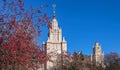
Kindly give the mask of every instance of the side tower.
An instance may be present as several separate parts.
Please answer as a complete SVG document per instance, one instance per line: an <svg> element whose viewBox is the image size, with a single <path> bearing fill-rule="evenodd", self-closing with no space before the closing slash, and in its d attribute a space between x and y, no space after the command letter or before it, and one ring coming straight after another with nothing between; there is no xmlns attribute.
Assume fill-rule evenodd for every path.
<svg viewBox="0 0 120 70"><path fill-rule="evenodd" d="M55 10L56 6L54 3L53 8L53 16L52 21L51 28L49 28L48 39L46 43L45 42L46 48L46 54L49 56L50 60L51 61L47 61L46 66L47 70L55 70L53 68L56 64L57 59L57 55L62 53L63 51L67 51L67 44L66 40L62 37L62 31L58 26L58 22L56 18L56 11Z"/></svg>
<svg viewBox="0 0 120 70"><path fill-rule="evenodd" d="M98 65L102 64L103 66L104 60L104 53L103 55L101 47L98 42L96 42L93 49L93 60L96 64L97 65Z"/></svg>

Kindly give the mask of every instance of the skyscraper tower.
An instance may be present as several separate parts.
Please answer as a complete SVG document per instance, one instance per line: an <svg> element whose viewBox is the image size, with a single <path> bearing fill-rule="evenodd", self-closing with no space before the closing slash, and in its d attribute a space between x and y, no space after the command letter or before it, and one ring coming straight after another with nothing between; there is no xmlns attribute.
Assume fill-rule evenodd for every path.
<svg viewBox="0 0 120 70"><path fill-rule="evenodd" d="M56 6L57 5L53 4L53 16L52 21L51 28L49 28L48 39L46 43L45 42L46 48L46 54L49 56L50 60L51 61L47 61L46 66L47 70L52 70L50 69L55 70L52 68L56 65L57 55L62 53L63 51L67 51L67 43L65 39L64 38L63 36L62 38L62 28L61 30L58 26L58 22L56 18Z"/></svg>

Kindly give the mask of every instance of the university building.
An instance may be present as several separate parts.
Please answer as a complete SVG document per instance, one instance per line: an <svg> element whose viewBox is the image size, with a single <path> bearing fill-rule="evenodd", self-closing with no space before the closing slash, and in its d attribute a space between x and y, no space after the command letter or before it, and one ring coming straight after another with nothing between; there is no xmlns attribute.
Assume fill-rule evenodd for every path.
<svg viewBox="0 0 120 70"><path fill-rule="evenodd" d="M63 53L67 52L67 43L63 36L62 35L62 28L61 30L58 26L58 22L56 16L56 11L55 10L56 6L54 3L53 8L53 16L52 21L51 28L49 28L48 39L46 43L43 43L43 47L45 47L46 51L46 53L50 59L49 59L45 65L46 70L54 70L55 67L53 67L57 64L57 60L59 59L60 60L62 59L58 58L58 56L59 55Z"/></svg>
<svg viewBox="0 0 120 70"><path fill-rule="evenodd" d="M59 28L58 23L56 16L56 10L55 12L56 6L57 5L53 5L53 17L51 22L52 24L51 23L51 28L49 28L48 37L47 42L43 43L43 46L46 54L49 58L49 59L46 63L43 69L44 70L55 70L55 66L57 65L57 60L61 60L61 58L57 56L63 53L67 52L67 42L63 36L62 35L62 30L63 29ZM93 49L93 54L84 59L87 61L91 62L95 62L96 64L97 65L103 63L104 63L104 53L103 55L101 47L98 42L96 42Z"/></svg>

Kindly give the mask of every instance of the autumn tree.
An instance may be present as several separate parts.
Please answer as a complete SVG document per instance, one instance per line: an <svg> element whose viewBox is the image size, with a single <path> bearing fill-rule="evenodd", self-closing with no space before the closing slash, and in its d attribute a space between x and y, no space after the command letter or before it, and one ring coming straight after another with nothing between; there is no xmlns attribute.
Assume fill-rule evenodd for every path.
<svg viewBox="0 0 120 70"><path fill-rule="evenodd" d="M101 64L97 65L94 63L89 63L89 62L85 64L86 66L85 67L89 70L105 70L105 67Z"/></svg>
<svg viewBox="0 0 120 70"><path fill-rule="evenodd" d="M111 53L105 55L105 60L106 70L120 70L120 58L119 54L115 52L111 52Z"/></svg>
<svg viewBox="0 0 120 70"><path fill-rule="evenodd" d="M52 70L68 70L68 68L69 68L72 61L72 55L69 53L65 51L61 51L63 52L59 54L56 54L56 58L58 58L54 61L53 61L55 65L56 66L53 66Z"/></svg>
<svg viewBox="0 0 120 70"><path fill-rule="evenodd" d="M71 65L72 69L77 70L82 70L84 66L83 60L84 62L84 56L81 50L80 52L76 53L78 52L74 52L73 57L72 67Z"/></svg>
<svg viewBox="0 0 120 70"><path fill-rule="evenodd" d="M57 67L57 70L61 70L62 67L62 70L82 70L83 69L84 61L83 63L84 59L84 54L83 56L82 52L77 52L79 53L75 52L74 51L73 55L69 54L69 53L61 56L63 56L63 64L59 64L62 63L61 61L59 62L58 63L56 67ZM58 65L59 65L59 66L58 67ZM61 65L62 65L62 66L61 67Z"/></svg>
<svg viewBox="0 0 120 70"><path fill-rule="evenodd" d="M40 31L40 26L43 25L50 24L49 19L46 14L41 11L41 10L43 7L47 7L47 5L43 5L36 9L33 9L31 6L29 10L24 7L24 3L23 0L0 0L0 70L21 70L35 69L35 70L39 68L47 59L45 54L44 53L41 49L41 47L37 45L37 38L39 37L41 30Z"/></svg>

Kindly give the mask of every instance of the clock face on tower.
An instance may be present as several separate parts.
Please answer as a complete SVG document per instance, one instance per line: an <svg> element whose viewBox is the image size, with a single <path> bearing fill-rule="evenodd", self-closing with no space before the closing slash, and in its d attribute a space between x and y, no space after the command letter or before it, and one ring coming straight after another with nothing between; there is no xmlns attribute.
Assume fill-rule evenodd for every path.
<svg viewBox="0 0 120 70"><path fill-rule="evenodd" d="M101 50L100 51L100 47L97 47L97 53L100 54Z"/></svg>
<svg viewBox="0 0 120 70"><path fill-rule="evenodd" d="M101 47L97 47L97 50L101 49L99 48Z"/></svg>

